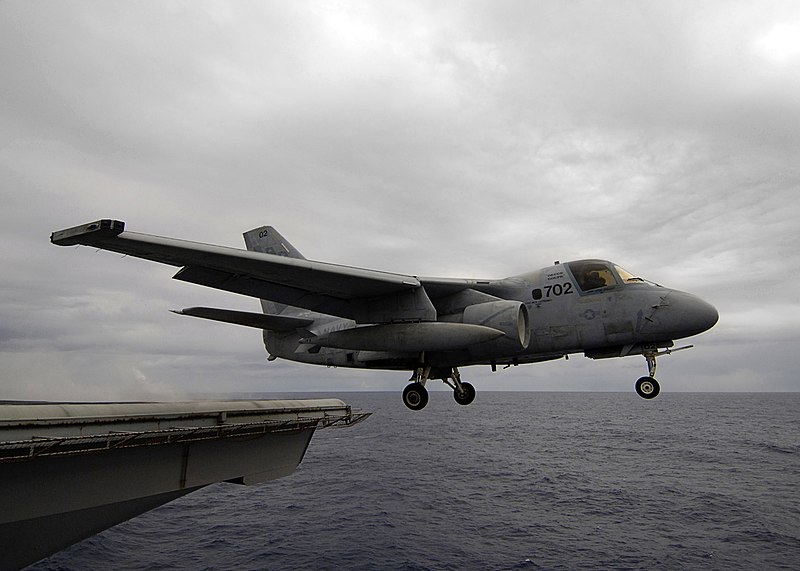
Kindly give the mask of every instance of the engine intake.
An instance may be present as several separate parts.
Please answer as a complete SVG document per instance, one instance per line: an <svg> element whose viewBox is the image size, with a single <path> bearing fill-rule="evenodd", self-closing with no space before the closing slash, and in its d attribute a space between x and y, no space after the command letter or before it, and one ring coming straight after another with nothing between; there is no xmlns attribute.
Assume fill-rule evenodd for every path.
<svg viewBox="0 0 800 571"><path fill-rule="evenodd" d="M501 300L472 305L465 308L462 319L463 323L486 326L504 332L504 337L476 346L473 350L483 353L502 351L508 351L515 352L524 350L528 347L530 340L529 316L526 306L521 302L515 301Z"/></svg>

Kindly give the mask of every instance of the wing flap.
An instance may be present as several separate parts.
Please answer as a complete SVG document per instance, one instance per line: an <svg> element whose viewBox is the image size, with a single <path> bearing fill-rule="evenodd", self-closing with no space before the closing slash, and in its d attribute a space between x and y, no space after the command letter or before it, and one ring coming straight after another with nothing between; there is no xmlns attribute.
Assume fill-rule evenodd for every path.
<svg viewBox="0 0 800 571"><path fill-rule="evenodd" d="M354 312L351 301L324 294L312 292L302 288L270 282L247 274L243 274L196 266L189 266L183 268L173 276L173 279L266 300L328 314L346 317L352 317Z"/></svg>
<svg viewBox="0 0 800 571"><path fill-rule="evenodd" d="M289 331L306 327L313 323L313 319L302 318L287 316L275 315L202 307L192 307L179 310L173 310L173 313L221 322L274 331Z"/></svg>

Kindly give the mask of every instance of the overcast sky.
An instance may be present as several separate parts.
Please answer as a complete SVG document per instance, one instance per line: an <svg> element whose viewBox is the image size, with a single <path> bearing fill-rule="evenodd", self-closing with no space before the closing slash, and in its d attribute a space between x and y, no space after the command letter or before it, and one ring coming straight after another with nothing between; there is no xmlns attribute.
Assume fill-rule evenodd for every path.
<svg viewBox="0 0 800 571"><path fill-rule="evenodd" d="M322 368L283 361L267 363L259 331L172 315L167 309L203 305L258 311L257 300L170 280L175 268L86 248L61 248L49 244L49 232L101 218L123 219L130 230L243 248L241 232L263 224L273 224L310 259L425 276L498 278L581 257L603 257L659 283L698 294L719 308L717 327L691 341L696 348L658 360L662 391L799 391L797 356L800 330L800 2L537 1L361 2L42 1L4 0L0 2L0 272L0 398L93 399L174 398L205 391L398 390L408 374ZM461 371L480 390L632 390L634 380L647 372L643 357L593 361L575 354L570 360L490 372L486 366Z"/></svg>

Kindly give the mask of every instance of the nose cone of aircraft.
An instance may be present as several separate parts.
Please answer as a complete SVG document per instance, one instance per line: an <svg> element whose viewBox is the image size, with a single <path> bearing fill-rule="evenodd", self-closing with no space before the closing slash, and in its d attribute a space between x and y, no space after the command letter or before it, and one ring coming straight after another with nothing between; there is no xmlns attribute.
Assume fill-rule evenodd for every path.
<svg viewBox="0 0 800 571"><path fill-rule="evenodd" d="M701 333L713 327L719 319L719 315L715 307L696 296L688 293L673 290L666 298L668 318L664 319L664 325L668 326L674 338L687 337Z"/></svg>

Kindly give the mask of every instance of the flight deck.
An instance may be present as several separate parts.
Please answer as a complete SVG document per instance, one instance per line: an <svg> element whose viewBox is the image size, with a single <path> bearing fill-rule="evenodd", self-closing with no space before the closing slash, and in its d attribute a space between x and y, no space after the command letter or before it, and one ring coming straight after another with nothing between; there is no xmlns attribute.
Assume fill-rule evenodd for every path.
<svg viewBox="0 0 800 571"><path fill-rule="evenodd" d="M286 476L294 471L304 456L316 428L349 427L365 419L370 413L355 412L339 399L308 399L300 400L206 401L167 403L0 403L0 483L3 493L3 508L0 513L0 570L19 569L98 532L216 481L249 485Z"/></svg>

